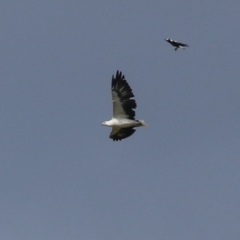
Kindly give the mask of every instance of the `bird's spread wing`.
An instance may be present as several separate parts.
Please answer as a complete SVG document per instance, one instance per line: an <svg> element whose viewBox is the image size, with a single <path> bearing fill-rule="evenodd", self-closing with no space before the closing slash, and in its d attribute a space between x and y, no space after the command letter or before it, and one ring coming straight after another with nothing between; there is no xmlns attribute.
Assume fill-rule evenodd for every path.
<svg viewBox="0 0 240 240"><path fill-rule="evenodd" d="M125 128L113 127L111 132L110 134L110 138L114 140L112 141L116 141L121 140L130 136L135 132L135 129L131 128L133 127L127 128Z"/></svg>
<svg viewBox="0 0 240 240"><path fill-rule="evenodd" d="M112 90L113 110L113 117L119 119L124 118L134 120L135 118L135 110L137 106L135 100L133 99L134 95L131 88L127 82L124 76L121 72L117 71L115 78L113 75L112 80Z"/></svg>

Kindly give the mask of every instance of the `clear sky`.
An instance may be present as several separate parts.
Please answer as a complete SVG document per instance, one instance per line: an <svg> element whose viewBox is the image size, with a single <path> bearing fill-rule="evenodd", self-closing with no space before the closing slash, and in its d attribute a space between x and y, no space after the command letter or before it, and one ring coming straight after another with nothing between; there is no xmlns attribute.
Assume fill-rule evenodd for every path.
<svg viewBox="0 0 240 240"><path fill-rule="evenodd" d="M101 0L90 1L68 0L26 0L20 1L2 0L0 4L0 68L1 72L0 99L0 239L5 240L195 240L239 240L240 236L240 56L239 40L240 36L240 1L211 0L193 1L165 0L161 1ZM137 129L134 135L120 142L113 142L109 137L111 129L100 125L112 117L111 86L111 77L118 70L122 71L133 90L138 106L135 117L145 120L149 127ZM176 51L164 38L169 38L190 44L189 49Z"/></svg>

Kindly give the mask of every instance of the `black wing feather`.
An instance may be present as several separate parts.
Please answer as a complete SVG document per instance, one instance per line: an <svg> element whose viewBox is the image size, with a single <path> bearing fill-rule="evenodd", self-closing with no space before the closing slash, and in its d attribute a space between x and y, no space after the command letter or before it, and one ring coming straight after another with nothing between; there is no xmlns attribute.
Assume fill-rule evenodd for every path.
<svg viewBox="0 0 240 240"><path fill-rule="evenodd" d="M137 105L135 99L131 99L134 97L132 90L121 71L118 71L117 70L115 78L113 75L112 80L112 91L116 92L119 99L125 112L129 117L129 119L135 120L135 113L134 109L136 109Z"/></svg>
<svg viewBox="0 0 240 240"><path fill-rule="evenodd" d="M131 136L136 130L131 127L132 128L121 128L116 134L112 135L110 135L110 138L114 140L112 141L121 141L121 140Z"/></svg>

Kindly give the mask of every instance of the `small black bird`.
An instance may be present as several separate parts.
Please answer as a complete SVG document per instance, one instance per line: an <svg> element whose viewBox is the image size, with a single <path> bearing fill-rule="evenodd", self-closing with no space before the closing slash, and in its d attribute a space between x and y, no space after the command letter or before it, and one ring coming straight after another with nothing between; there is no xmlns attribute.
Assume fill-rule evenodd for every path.
<svg viewBox="0 0 240 240"><path fill-rule="evenodd" d="M163 39L168 42L173 46L175 47L175 51L179 48L186 49L183 47L189 47L189 45L187 44L182 43L175 41L171 39Z"/></svg>

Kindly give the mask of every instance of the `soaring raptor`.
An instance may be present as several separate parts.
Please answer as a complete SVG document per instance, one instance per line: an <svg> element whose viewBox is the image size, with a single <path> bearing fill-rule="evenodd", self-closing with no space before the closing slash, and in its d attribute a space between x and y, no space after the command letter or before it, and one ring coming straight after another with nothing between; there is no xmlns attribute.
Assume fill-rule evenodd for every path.
<svg viewBox="0 0 240 240"><path fill-rule="evenodd" d="M134 127L147 126L143 120L135 120L135 110L137 106L136 101L133 99L134 95L131 88L127 82L124 75L120 71L116 71L116 76L112 75L112 90L113 112L113 116L111 120L103 122L102 125L112 127L112 130L110 134L110 138L116 141L124 139L131 136L135 131Z"/></svg>

